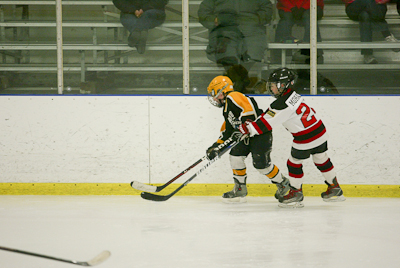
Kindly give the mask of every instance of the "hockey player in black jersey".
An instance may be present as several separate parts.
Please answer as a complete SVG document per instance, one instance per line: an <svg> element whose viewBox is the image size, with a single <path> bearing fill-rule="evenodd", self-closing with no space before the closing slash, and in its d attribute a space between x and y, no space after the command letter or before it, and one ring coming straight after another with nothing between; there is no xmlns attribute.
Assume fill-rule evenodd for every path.
<svg viewBox="0 0 400 268"><path fill-rule="evenodd" d="M246 202L247 189L246 184L247 177L245 161L246 158L251 152L253 160L253 166L262 174L271 180L278 188L275 195L277 199L283 197L289 190L288 184L289 182L287 178L283 177L277 166L271 163L270 155L272 147L272 132L268 132L251 138L247 138L243 140L230 151L230 162L233 172L234 186L233 190L223 194L223 200L227 202ZM212 146L207 149L207 155L210 160L216 157L218 152L216 147L230 137L233 132L243 123L249 120L254 120L263 113L258 107L254 99L234 90L232 81L226 76L217 76L212 80L207 89L209 101L215 106L223 109L223 116L225 120L221 128L221 134L218 140Z"/></svg>
<svg viewBox="0 0 400 268"><path fill-rule="evenodd" d="M326 130L324 125L317 115L314 109L309 106L302 97L290 88L294 85L296 75L293 71L287 68L281 68L272 72L267 83L267 89L276 99L262 115L252 122L246 122L238 128L244 134L248 134L253 137L271 132L273 128L281 124L292 134L293 138L291 153L287 163L289 173L290 189L288 194L279 198L280 206L285 207L289 206L302 207L303 194L302 189L302 182L303 175L302 162L311 156L316 167L320 170L328 187L326 191L321 194L323 200L329 202L344 201L343 192L338 183L334 167L330 159L327 154L328 147Z"/></svg>

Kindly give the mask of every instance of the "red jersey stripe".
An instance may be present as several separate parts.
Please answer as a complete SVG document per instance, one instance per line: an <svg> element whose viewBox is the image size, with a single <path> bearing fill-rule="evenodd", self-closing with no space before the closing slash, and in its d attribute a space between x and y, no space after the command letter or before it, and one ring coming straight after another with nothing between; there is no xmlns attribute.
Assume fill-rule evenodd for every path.
<svg viewBox="0 0 400 268"><path fill-rule="evenodd" d="M266 119L262 116L260 119L265 126L266 126L269 131L273 130L272 129L272 128Z"/></svg>
<svg viewBox="0 0 400 268"><path fill-rule="evenodd" d="M253 127L254 127L258 134L263 134L263 132L258 125L254 122L251 123Z"/></svg>
<svg viewBox="0 0 400 268"><path fill-rule="evenodd" d="M297 136L301 136L309 133L313 131L319 127L321 126L322 122L323 121L319 120L318 123L317 123L313 126L312 127L296 133L292 133L292 134L294 137Z"/></svg>

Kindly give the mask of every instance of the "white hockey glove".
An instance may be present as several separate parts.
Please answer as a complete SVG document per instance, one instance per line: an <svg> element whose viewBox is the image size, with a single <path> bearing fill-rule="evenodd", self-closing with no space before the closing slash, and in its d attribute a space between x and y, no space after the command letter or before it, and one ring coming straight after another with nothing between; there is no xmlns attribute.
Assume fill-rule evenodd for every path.
<svg viewBox="0 0 400 268"><path fill-rule="evenodd" d="M252 126L253 122L254 121L248 120L247 121L240 125L238 129L244 135L246 135L246 137L252 137L258 133L254 131L254 127Z"/></svg>
<svg viewBox="0 0 400 268"><path fill-rule="evenodd" d="M252 122L251 120L247 120L238 127L239 130L243 135L250 136L250 133L249 126Z"/></svg>

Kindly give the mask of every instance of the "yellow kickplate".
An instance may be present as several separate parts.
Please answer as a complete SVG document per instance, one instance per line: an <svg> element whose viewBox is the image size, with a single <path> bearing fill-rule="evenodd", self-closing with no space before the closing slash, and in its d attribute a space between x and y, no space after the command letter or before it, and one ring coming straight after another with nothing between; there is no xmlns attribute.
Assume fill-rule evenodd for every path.
<svg viewBox="0 0 400 268"><path fill-rule="evenodd" d="M129 183L0 183L0 195L139 195L141 191L131 188ZM349 185L341 184L345 197L400 197L400 185ZM233 184L194 184L189 184L178 192L177 195L186 196L222 196L223 193L233 189ZM272 184L247 184L249 196L273 196L276 190L276 186ZM303 192L305 196L319 196L322 192L326 191L326 185L321 184L305 185L303 187ZM182 184L173 184L156 194L167 195Z"/></svg>
<svg viewBox="0 0 400 268"><path fill-rule="evenodd" d="M134 189L127 183L59 183L0 183L0 195L139 195L141 192Z"/></svg>

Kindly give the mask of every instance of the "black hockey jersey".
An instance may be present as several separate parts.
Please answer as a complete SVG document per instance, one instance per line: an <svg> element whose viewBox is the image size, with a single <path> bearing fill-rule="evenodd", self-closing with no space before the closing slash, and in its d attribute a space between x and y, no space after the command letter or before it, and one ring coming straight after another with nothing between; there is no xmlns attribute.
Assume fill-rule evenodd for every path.
<svg viewBox="0 0 400 268"><path fill-rule="evenodd" d="M248 96L236 91L232 91L227 95L224 107L223 108L223 115L225 120L221 128L221 135L217 142L222 143L231 136L232 133L244 122L249 119L253 121L262 114L262 110L258 108L256 101L252 97Z"/></svg>

